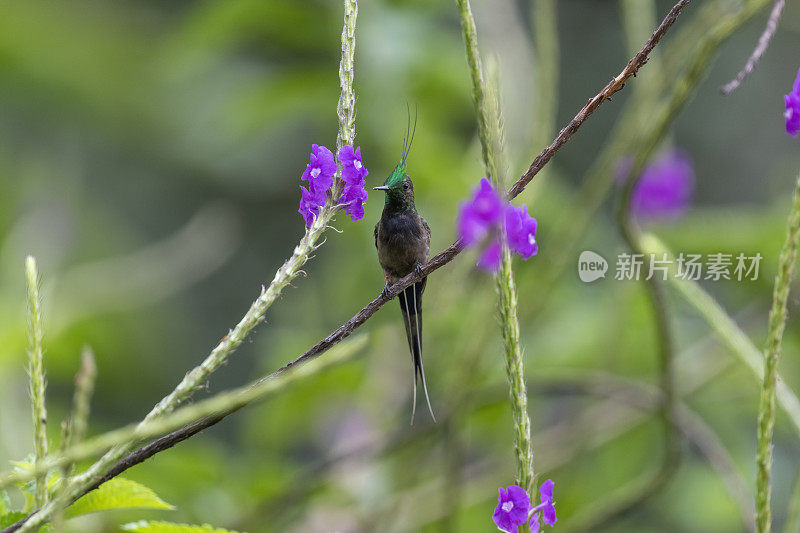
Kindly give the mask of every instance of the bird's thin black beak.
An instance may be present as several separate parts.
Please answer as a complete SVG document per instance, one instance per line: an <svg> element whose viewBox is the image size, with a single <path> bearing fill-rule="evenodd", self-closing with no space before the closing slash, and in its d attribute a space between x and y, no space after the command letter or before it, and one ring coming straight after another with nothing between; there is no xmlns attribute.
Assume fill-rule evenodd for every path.
<svg viewBox="0 0 800 533"><path fill-rule="evenodd" d="M389 190L389 187L385 186L376 186L378 187L373 187L373 190L380 190L385 191Z"/></svg>

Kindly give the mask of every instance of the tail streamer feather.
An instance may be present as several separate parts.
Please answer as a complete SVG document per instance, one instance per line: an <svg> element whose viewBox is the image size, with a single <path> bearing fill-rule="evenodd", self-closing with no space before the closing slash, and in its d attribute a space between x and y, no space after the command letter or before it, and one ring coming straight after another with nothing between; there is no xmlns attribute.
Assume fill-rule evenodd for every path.
<svg viewBox="0 0 800 533"><path fill-rule="evenodd" d="M414 405L412 409L412 424L414 419L416 403L417 378L421 382L427 405L433 421L436 421L428 393L422 358L421 342L422 332L422 321L421 298L425 283L425 279L408 287L401 293L400 303L407 334L408 341L414 364Z"/></svg>

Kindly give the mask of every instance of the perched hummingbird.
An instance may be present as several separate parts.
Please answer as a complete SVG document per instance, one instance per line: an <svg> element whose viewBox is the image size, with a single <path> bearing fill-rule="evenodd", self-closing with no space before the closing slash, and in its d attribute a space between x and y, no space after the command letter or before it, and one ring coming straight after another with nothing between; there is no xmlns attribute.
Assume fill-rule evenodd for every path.
<svg viewBox="0 0 800 533"><path fill-rule="evenodd" d="M423 264L427 262L430 246L430 229L426 220L416 211L413 184L406 172L406 160L413 138L413 131L410 139L406 136L400 161L383 185L372 189L385 191L385 203L382 215L375 227L374 234L379 262L384 272L386 283L383 290L387 291L390 284L404 277L413 271L419 272ZM430 414L435 419L428 394L423 366L421 349L422 317L421 299L426 285L427 277L406 288L398 296L414 366L414 391L411 423L413 423L416 408L417 392L417 379L421 382Z"/></svg>

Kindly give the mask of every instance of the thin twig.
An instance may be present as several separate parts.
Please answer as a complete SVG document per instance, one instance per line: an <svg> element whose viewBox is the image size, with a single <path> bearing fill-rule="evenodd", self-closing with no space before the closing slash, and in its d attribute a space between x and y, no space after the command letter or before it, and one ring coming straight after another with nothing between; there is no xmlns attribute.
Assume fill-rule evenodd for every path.
<svg viewBox="0 0 800 533"><path fill-rule="evenodd" d="M739 87L747 76L751 74L768 48L777 29L786 1L784 0L775 0L773 7L764 30L759 39L756 47L751 54L742 70L738 73L734 79L720 89L722 95L727 96Z"/></svg>
<svg viewBox="0 0 800 533"><path fill-rule="evenodd" d="M650 53L674 23L683 9L692 0L679 0L673 7L640 51L630 59L625 68L605 86L603 90L590 100L558 135L551 145L544 149L534 160L528 169L509 191L509 198L516 197L562 146L570 139L583 123L600 105L622 89L628 79L636 75L639 69L647 63Z"/></svg>

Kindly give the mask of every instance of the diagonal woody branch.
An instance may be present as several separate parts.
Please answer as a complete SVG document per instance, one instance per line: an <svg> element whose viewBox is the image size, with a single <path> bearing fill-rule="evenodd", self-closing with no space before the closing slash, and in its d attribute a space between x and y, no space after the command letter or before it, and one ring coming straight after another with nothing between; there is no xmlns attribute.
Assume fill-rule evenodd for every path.
<svg viewBox="0 0 800 533"><path fill-rule="evenodd" d="M561 130L555 140L536 157L528 169L509 191L509 199L518 196L535 175L548 163L553 156L577 131L586 119L596 111L604 101L610 100L612 96L624 88L626 81L637 74L640 68L648 62L650 54L677 19L683 9L692 0L679 0L673 7L640 51L633 56L621 73L614 78L594 97L584 106L566 127Z"/></svg>

